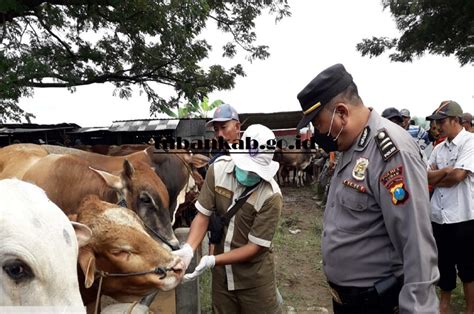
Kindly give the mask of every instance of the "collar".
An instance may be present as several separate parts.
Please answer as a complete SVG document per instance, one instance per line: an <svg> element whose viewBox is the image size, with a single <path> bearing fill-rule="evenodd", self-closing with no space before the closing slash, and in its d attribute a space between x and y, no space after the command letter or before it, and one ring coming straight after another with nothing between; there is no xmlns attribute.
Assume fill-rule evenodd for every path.
<svg viewBox="0 0 474 314"><path fill-rule="evenodd" d="M361 133L357 139L353 144L349 150L344 152L343 153L341 161L341 168L338 169L343 169L347 164L351 162L354 151L364 151L368 145L368 143L372 141L374 136L373 135L375 130L377 130L381 119L380 115L371 108L369 107L370 112L368 121L367 122Z"/></svg>
<svg viewBox="0 0 474 314"><path fill-rule="evenodd" d="M459 146L459 145L465 136L465 135L469 133L463 128L462 129L450 143L448 140L449 139L446 139L444 144L447 146L450 146L452 142L455 146Z"/></svg>
<svg viewBox="0 0 474 314"><path fill-rule="evenodd" d="M224 169L225 172L228 173L232 173L234 171L235 165L234 161L230 159L231 160L228 160L227 164Z"/></svg>

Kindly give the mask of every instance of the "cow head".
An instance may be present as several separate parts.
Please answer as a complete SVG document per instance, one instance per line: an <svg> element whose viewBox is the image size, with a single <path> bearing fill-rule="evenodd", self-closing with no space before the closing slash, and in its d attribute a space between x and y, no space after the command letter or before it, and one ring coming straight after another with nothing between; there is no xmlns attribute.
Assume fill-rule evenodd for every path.
<svg viewBox="0 0 474 314"><path fill-rule="evenodd" d="M198 187L195 178L196 169L205 167L208 164L209 158L200 154L193 154L184 150L180 149L161 150L154 147L149 147L143 151L148 157L157 175L162 178L168 190L170 197L170 216L174 225L175 214L180 204L184 203L188 193L194 193L198 192Z"/></svg>
<svg viewBox="0 0 474 314"><path fill-rule="evenodd" d="M2 203L0 210L0 237L1 241L0 252L0 306L68 306L81 310L83 307L79 289L76 267L78 255L78 246L84 246L91 237L91 230L82 224L74 223L74 228L61 209L49 200L44 191L32 184L14 179L0 180L0 196Z"/></svg>
<svg viewBox="0 0 474 314"><path fill-rule="evenodd" d="M169 198L167 190L163 182L149 165L141 161L133 161L133 164L127 160L123 161L123 169L119 177L110 173L90 168L100 175L106 181L107 185L118 191L120 196L125 200L127 207L135 211L143 221L145 225L156 233L160 235L173 246L178 246L179 242L173 232L171 221L169 214Z"/></svg>
<svg viewBox="0 0 474 314"><path fill-rule="evenodd" d="M149 236L144 227L142 222L134 212L126 208L102 201L96 196L90 195L81 202L77 221L91 227L93 235L88 245L80 250L79 257L79 264L84 274L84 287L90 288L98 278L99 271L122 274L138 272L147 272L159 268L165 270L164 274L149 273L144 275L123 277L107 277L103 279L102 288L102 293L110 296L120 301L129 301L138 297L146 295L156 289L167 290L175 288L181 280L184 274L184 265L180 258L172 254Z"/></svg>

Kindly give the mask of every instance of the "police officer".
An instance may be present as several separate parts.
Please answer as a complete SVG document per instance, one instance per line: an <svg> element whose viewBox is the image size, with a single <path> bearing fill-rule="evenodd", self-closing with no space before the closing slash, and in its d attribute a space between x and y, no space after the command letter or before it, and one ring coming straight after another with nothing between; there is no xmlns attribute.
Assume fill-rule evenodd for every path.
<svg viewBox="0 0 474 314"><path fill-rule="evenodd" d="M373 110L364 106L351 76L340 63L323 70L297 96L305 115L298 125L298 129L312 122L316 131L314 139L325 151L341 151L342 155L336 167L331 184L324 216L324 226L322 243L323 265L333 298L334 313L393 313L399 311L403 313L434 313L438 311L438 302L434 284L439 278L436 247L430 223L430 209L427 186L427 171L421 157L419 148L405 130L383 118Z"/></svg>

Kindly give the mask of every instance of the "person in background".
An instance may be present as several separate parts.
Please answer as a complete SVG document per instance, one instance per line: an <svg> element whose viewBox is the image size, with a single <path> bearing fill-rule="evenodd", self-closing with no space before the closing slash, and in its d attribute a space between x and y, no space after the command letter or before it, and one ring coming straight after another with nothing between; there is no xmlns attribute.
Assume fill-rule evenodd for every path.
<svg viewBox="0 0 474 314"><path fill-rule="evenodd" d="M222 104L214 111L213 119L206 123L206 127L213 127L216 140L217 139L222 136L223 140L229 144L238 143L240 136L240 129L241 125L239 119L237 111L231 105L227 104ZM211 151L211 158L208 165L210 165L219 157L223 155L227 155L230 153L225 150L220 150L216 151Z"/></svg>
<svg viewBox="0 0 474 314"><path fill-rule="evenodd" d="M440 313L451 313L450 304L452 290L456 289L456 272L463 283L464 293L466 304L466 313L474 313L474 135L466 131L461 124L463 113L459 104L453 101L444 101L433 115L428 116L426 120L435 121L439 127L442 135L447 137L445 141L435 147L429 159L428 181L435 188L431 201L432 212L431 217L434 235L438 249L438 265L440 272L440 279L437 285L441 288Z"/></svg>
<svg viewBox="0 0 474 314"><path fill-rule="evenodd" d="M401 114L397 109L393 107L388 107L390 108L386 108L382 113L381 116L402 127L403 127L403 119Z"/></svg>
<svg viewBox="0 0 474 314"><path fill-rule="evenodd" d="M432 148L428 133L427 131L420 126L409 123L412 121L410 111L407 109L401 109L400 112L402 116L403 120L403 126L414 139L426 157L430 157L429 156L432 150Z"/></svg>
<svg viewBox="0 0 474 314"><path fill-rule="evenodd" d="M462 118L462 124L466 131L473 133L474 133L474 129L472 123L473 118L471 114L467 112L464 112Z"/></svg>
<svg viewBox="0 0 474 314"><path fill-rule="evenodd" d="M327 152L338 151L342 153L334 171L324 215L322 243L323 266L333 298L333 309L335 313L435 313L438 309L438 301L435 290L435 284L439 278L437 266L437 253L430 222L430 204L426 184L427 170L416 144L404 129L382 118L372 109L364 106L352 77L341 64L336 64L319 73L297 96L303 111L303 118L298 125L299 130L311 121L315 129L314 141Z"/></svg>
<svg viewBox="0 0 474 314"><path fill-rule="evenodd" d="M280 165L272 160L274 149L258 147L235 151L231 149L230 156L220 156L210 167L196 205L199 212L192 223L187 241L183 248L172 253L182 257L187 267L208 228L209 218L214 212L222 217L248 187L250 196L231 219L223 234L221 241L216 246L214 254L203 256L192 274L185 274L185 280L194 280L208 269L212 269L212 301L213 313L281 313L282 309L277 296L274 259L273 258L272 242L278 223L282 208L283 200L280 189L273 178ZM274 133L264 125L250 125L243 135L262 144L275 139Z"/></svg>
<svg viewBox="0 0 474 314"><path fill-rule="evenodd" d="M430 120L430 128L428 131L429 137L432 144L433 148L444 141L447 137L445 135L441 136L441 131L435 120ZM433 185L430 184L428 185L430 198L430 200L433 194L434 190L434 189ZM436 114L436 110L432 113L432 114Z"/></svg>

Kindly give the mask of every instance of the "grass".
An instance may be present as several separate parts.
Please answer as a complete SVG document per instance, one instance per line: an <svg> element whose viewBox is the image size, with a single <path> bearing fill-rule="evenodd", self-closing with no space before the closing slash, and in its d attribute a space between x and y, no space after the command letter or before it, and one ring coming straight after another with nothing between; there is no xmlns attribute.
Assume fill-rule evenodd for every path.
<svg viewBox="0 0 474 314"><path fill-rule="evenodd" d="M454 313L464 313L465 311L465 302L464 297L463 286L462 282L461 282L458 277L456 288L452 293L451 300L451 304L453 312ZM438 291L438 297L439 295L439 289L437 289Z"/></svg>
<svg viewBox="0 0 474 314"><path fill-rule="evenodd" d="M201 313L204 314L211 314L212 312L211 289L212 279L211 271L205 271L199 278L199 291L200 297Z"/></svg>
<svg viewBox="0 0 474 314"><path fill-rule="evenodd" d="M322 258L320 254L322 226L322 212L318 208L317 212L312 212L311 214L298 212L283 214L273 240L273 245L276 259L277 284L283 297L285 306L290 306L294 308L299 312L304 312L311 307L324 305L324 297L320 295L322 291L327 291L321 263ZM207 271L200 278L199 286L201 307L201 313L206 314L212 313L211 298L211 272ZM462 283L458 280L457 288L453 291L451 302L452 304L453 313L464 313L465 305ZM302 291L302 273L301 267L306 267L306 273L314 274L319 274L321 277L317 282L315 286L311 287L310 291ZM290 229L301 229L300 234L294 235L289 232ZM297 265L300 269L295 269L295 265ZM331 313L330 305L328 308Z"/></svg>

